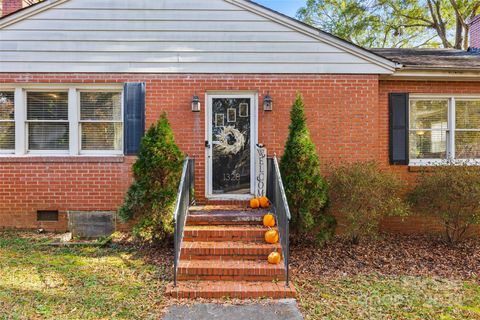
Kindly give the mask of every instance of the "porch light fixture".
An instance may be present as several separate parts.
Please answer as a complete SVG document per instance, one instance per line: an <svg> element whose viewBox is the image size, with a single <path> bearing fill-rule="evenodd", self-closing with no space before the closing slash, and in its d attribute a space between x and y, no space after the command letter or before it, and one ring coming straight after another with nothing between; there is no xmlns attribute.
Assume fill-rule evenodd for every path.
<svg viewBox="0 0 480 320"><path fill-rule="evenodd" d="M264 111L272 111L273 109L273 101L269 94L269 92L268 91L264 98Z"/></svg>
<svg viewBox="0 0 480 320"><path fill-rule="evenodd" d="M200 112L201 105L200 100L196 93L195 93L192 99L192 105L191 103L192 111L193 112Z"/></svg>

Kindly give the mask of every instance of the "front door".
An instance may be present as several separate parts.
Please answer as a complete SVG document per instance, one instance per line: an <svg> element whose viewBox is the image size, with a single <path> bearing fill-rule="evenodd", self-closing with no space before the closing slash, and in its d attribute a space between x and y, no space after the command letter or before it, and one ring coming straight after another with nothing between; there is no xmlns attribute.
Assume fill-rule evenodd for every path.
<svg viewBox="0 0 480 320"><path fill-rule="evenodd" d="M229 94L225 95L209 95L207 109L207 155L208 159L207 190L207 197L213 197L235 199L249 199L254 192L253 188L254 174L254 147L256 143L255 119L256 111L256 103L255 96L250 94Z"/></svg>

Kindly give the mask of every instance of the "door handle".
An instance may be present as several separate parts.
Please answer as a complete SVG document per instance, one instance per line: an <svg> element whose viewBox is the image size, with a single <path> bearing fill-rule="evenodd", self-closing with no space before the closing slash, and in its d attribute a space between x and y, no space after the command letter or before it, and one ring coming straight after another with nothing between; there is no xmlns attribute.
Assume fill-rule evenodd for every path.
<svg viewBox="0 0 480 320"><path fill-rule="evenodd" d="M206 148L210 148L210 144L208 140L205 141L205 146Z"/></svg>

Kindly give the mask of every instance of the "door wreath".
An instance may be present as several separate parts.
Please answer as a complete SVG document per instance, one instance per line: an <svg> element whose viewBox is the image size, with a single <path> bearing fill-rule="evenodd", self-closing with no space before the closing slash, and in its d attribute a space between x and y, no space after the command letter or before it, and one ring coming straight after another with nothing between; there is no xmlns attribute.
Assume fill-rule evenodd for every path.
<svg viewBox="0 0 480 320"><path fill-rule="evenodd" d="M218 135L217 133L218 144L215 145L215 150L221 154L224 155L237 154L244 147L245 143L245 139L244 134L237 129L232 126L227 126L222 129Z"/></svg>

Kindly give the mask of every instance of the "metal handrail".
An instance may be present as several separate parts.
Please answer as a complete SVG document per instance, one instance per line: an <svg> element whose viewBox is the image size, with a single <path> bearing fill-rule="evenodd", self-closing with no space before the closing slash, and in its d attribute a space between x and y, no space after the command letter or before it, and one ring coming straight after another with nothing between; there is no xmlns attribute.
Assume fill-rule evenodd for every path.
<svg viewBox="0 0 480 320"><path fill-rule="evenodd" d="M289 225L291 218L291 216L284 188L278 163L277 157L273 155L273 158L269 158L267 168L268 173L267 188L267 196L272 204L272 208L276 217L282 251L282 256L284 261L286 273L286 287L289 287Z"/></svg>
<svg viewBox="0 0 480 320"><path fill-rule="evenodd" d="M180 257L182 241L183 241L183 234L186 220L188 213L189 207L194 201L194 180L195 182L194 170L195 164L194 159L187 157L184 162L183 166L182 173L177 195L176 203L173 216L174 222L174 248L175 252L174 259L174 286L177 286L177 274Z"/></svg>

